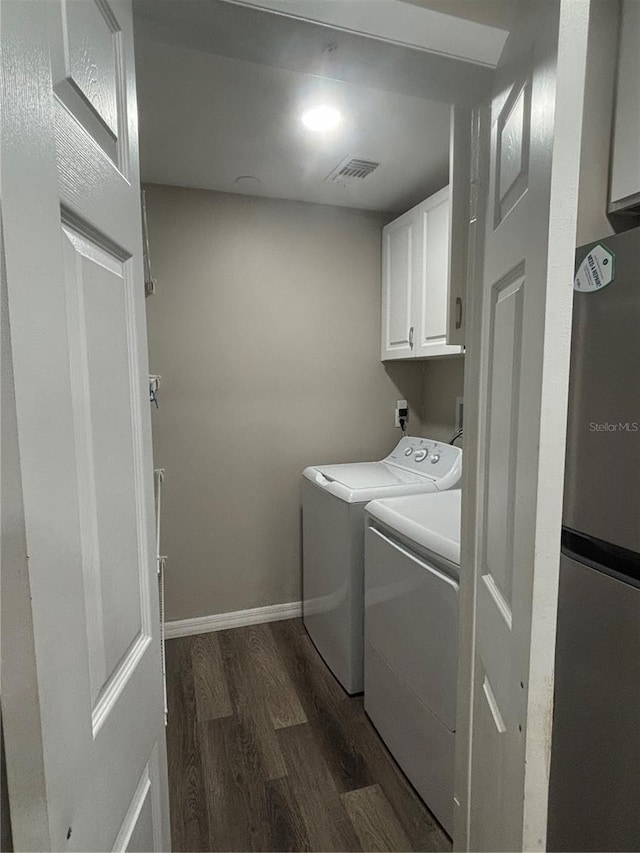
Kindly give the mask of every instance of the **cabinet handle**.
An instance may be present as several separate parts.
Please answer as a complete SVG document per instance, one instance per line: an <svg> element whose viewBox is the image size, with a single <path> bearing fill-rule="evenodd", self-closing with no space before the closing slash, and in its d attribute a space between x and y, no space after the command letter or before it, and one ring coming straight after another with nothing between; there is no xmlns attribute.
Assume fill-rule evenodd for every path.
<svg viewBox="0 0 640 853"><path fill-rule="evenodd" d="M409 332L409 345L411 349L413 348L413 344L414 328L415 327L411 326Z"/></svg>
<svg viewBox="0 0 640 853"><path fill-rule="evenodd" d="M461 297L456 297L455 303L456 309L456 315L455 328L460 330L462 323L462 301Z"/></svg>

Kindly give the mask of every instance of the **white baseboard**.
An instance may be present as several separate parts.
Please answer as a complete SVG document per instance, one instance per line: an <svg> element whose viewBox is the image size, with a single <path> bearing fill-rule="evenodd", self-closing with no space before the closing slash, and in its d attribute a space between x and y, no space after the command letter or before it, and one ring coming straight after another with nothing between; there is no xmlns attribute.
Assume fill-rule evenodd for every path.
<svg viewBox="0 0 640 853"><path fill-rule="evenodd" d="M207 616L181 620L165 622L165 639L167 639L212 632L255 624L284 620L302 616L302 601L293 602Z"/></svg>

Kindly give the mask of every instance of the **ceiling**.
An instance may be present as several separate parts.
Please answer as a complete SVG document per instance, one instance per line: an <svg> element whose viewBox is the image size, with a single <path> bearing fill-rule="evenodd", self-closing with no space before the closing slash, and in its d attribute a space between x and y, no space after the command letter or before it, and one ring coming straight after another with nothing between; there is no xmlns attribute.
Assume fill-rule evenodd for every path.
<svg viewBox="0 0 640 853"><path fill-rule="evenodd" d="M134 0L142 181L393 212L404 211L448 182L449 102L476 98L489 87L491 72L486 68L247 7L215 0ZM306 107L327 102L339 107L344 119L332 133L315 134L304 128L299 118ZM336 167L349 156L380 162L380 166L367 178L345 185L326 180ZM254 176L259 182L235 182L241 176Z"/></svg>
<svg viewBox="0 0 640 853"><path fill-rule="evenodd" d="M402 0L406 2L452 16L468 19L487 26L508 31L512 24L518 5L517 0Z"/></svg>
<svg viewBox="0 0 640 853"><path fill-rule="evenodd" d="M433 0L424 0L408 4L403 0L228 0L242 5L270 10L279 14L326 25L333 28L401 44L455 58L495 67L508 34L503 28L487 24L481 17L487 15L486 0L470 0L480 11L480 15L469 15L469 0L440 0L433 9ZM504 0L508 6L513 6L513 0ZM452 27L451 14L457 19ZM494 0L489 0L489 7L495 6ZM490 20L496 16L489 14Z"/></svg>

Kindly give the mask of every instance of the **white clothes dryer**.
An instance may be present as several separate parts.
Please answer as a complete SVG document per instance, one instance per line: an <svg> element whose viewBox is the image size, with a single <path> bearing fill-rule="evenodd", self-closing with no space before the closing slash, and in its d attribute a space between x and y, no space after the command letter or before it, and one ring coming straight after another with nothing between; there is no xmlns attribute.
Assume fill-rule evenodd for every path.
<svg viewBox="0 0 640 853"><path fill-rule="evenodd" d="M390 455L381 461L308 467L304 472L301 485L303 545L303 619L306 630L326 663L349 694L363 691L364 597L364 506L373 499L418 494L456 488L461 480L462 451L455 446L423 438L403 437Z"/></svg>
<svg viewBox="0 0 640 853"><path fill-rule="evenodd" d="M448 833L452 834L458 641L458 588L459 580L461 491L457 490L371 502L366 508L365 557L365 661L364 698L365 710L392 754L427 805Z"/></svg>

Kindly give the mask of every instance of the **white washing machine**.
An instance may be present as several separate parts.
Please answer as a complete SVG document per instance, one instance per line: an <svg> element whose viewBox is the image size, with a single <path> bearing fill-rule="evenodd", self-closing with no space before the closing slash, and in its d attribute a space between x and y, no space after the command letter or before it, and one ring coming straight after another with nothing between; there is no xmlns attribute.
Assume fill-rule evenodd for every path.
<svg viewBox="0 0 640 853"><path fill-rule="evenodd" d="M364 506L375 498L417 494L455 488L460 481L462 453L459 448L429 439L404 437L388 457L381 461L308 467L303 474L301 490L303 520L303 621L311 639L329 667L349 694L363 691L364 543Z"/></svg>
<svg viewBox="0 0 640 853"><path fill-rule="evenodd" d="M427 805L448 833L452 834L455 735L461 491L457 489L442 493L373 501L366 508L365 557L365 710L389 749Z"/></svg>

